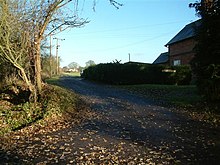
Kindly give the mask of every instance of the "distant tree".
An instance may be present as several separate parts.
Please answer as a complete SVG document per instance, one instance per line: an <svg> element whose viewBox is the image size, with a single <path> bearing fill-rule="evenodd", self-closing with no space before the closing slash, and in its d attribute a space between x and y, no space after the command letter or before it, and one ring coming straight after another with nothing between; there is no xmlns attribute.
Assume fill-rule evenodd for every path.
<svg viewBox="0 0 220 165"><path fill-rule="evenodd" d="M68 66L68 68L73 69L79 69L79 67L80 67L78 63L74 62L71 62Z"/></svg>
<svg viewBox="0 0 220 165"><path fill-rule="evenodd" d="M94 61L92 60L90 60L85 63L86 64L86 68L90 66L96 65Z"/></svg>
<svg viewBox="0 0 220 165"><path fill-rule="evenodd" d="M220 101L220 0L200 0L202 1L190 4L190 7L195 7L197 15L201 17L202 24L200 29L197 31L198 35L197 39L198 43L195 48L196 52L195 57L192 62L192 67L197 77L197 83L199 91L210 101Z"/></svg>

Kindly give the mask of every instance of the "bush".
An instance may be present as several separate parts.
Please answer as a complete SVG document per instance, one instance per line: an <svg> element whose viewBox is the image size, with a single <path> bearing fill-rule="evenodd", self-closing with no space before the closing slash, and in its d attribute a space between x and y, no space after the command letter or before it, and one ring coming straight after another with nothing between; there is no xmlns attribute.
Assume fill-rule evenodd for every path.
<svg viewBox="0 0 220 165"><path fill-rule="evenodd" d="M31 103L27 101L29 98L22 94L26 91L21 89L15 86L16 91L12 90L12 85L6 88L2 91L0 91L0 136L11 131L20 129L27 126L32 124L42 119L46 120L47 119L51 119L51 121L55 122L54 120L58 118L62 118L64 116L69 119L69 118L73 119L73 117L76 113L78 111L78 107L80 103L79 97L74 93L66 89L60 87L54 86L45 85L43 89L42 94L39 100L39 102L35 103ZM18 94L15 93L18 89L20 90Z"/></svg>
<svg viewBox="0 0 220 165"><path fill-rule="evenodd" d="M194 3L190 5L196 9L196 13L201 17L201 25L196 31L197 34L196 39L197 43L194 49L196 53L192 62L192 67L197 79L197 85L200 92L209 102L215 102L220 103L220 5L219 1L209 1L209 5L203 1Z"/></svg>
<svg viewBox="0 0 220 165"><path fill-rule="evenodd" d="M101 64L94 66L92 66L84 70L82 77L83 77L90 80L111 84L117 84L115 85L124 84L130 85L133 84L172 84L185 85L190 84L191 78L191 71L190 67L186 66L182 66L174 67L171 68L163 65L153 65L147 64L129 63L125 64L113 63L108 63L106 64ZM174 70L176 70L176 72L164 72L165 69Z"/></svg>
<svg viewBox="0 0 220 165"><path fill-rule="evenodd" d="M201 95L207 100L211 102L219 102L220 98L220 65L210 64L212 65L210 65L206 67L201 68L197 68L197 85Z"/></svg>
<svg viewBox="0 0 220 165"><path fill-rule="evenodd" d="M174 75L174 82L178 85L189 85L191 83L192 79L192 72L190 67L188 66L176 66L172 68L176 70L176 73Z"/></svg>

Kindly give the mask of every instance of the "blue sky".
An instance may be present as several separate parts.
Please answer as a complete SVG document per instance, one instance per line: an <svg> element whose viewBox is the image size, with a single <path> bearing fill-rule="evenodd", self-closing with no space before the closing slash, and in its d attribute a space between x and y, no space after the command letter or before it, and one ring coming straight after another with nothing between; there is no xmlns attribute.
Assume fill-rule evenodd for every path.
<svg viewBox="0 0 220 165"><path fill-rule="evenodd" d="M88 18L90 23L81 28L76 28L65 31L55 37L64 38L66 39L64 41L60 41L59 54L62 60L61 63L61 67L66 66L72 62L76 62L82 66L85 66L86 61L93 60L96 64L101 63L106 63L111 62L116 59L121 61L123 63L128 62L129 58L128 54L130 53L131 57L131 61L151 63L157 58L159 54L167 51L167 49L164 45L182 29L187 24L198 19L195 15L195 10L188 7L189 3L194 2L194 0L116 0L124 5L118 10L109 4L108 0L97 0L96 11L94 12L92 8L93 6L93 0L85 0L85 3L79 5L80 12L79 13L81 17ZM55 56L55 48L53 48L53 53ZM55 40L53 40L53 44L55 44Z"/></svg>

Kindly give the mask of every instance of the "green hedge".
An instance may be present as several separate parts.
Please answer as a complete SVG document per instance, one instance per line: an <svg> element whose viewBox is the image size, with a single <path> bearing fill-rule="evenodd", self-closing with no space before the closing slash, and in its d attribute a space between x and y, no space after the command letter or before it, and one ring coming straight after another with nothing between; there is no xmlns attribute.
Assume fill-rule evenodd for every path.
<svg viewBox="0 0 220 165"><path fill-rule="evenodd" d="M191 80L191 69L187 66L169 67L162 65L141 64L131 63L124 64L114 63L109 63L105 64L99 64L95 66L90 66L89 68L85 69L82 75L84 78L95 81L111 84L172 84L185 85L190 84ZM177 72L170 72L174 70Z"/></svg>

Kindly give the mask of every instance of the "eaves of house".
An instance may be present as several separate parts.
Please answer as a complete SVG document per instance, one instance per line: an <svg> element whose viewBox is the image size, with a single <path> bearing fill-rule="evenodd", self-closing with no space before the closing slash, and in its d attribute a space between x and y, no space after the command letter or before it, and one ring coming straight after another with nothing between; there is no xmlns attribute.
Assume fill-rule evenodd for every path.
<svg viewBox="0 0 220 165"><path fill-rule="evenodd" d="M168 63L169 59L169 53L167 52L163 53L161 53L158 57L152 64L164 64Z"/></svg>
<svg viewBox="0 0 220 165"><path fill-rule="evenodd" d="M196 31L201 25L201 19L200 19L196 21L186 25L179 33L175 36L165 45L166 47L175 43L180 42L184 40L192 38L196 36Z"/></svg>

